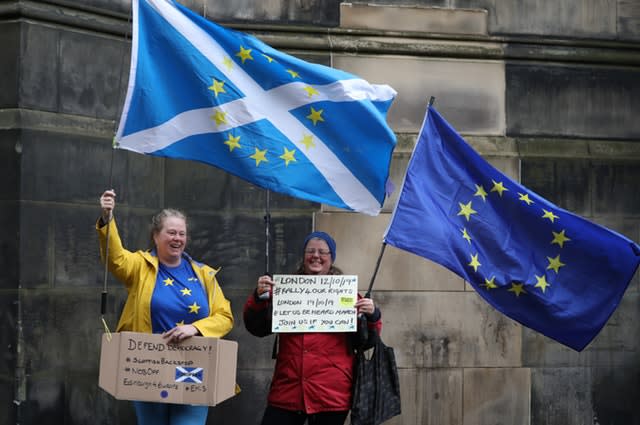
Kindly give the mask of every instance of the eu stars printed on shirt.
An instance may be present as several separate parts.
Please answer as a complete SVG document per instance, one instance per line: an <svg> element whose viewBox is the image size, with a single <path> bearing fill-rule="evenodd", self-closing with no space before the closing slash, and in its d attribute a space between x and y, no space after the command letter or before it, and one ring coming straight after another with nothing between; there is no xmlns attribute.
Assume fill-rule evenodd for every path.
<svg viewBox="0 0 640 425"><path fill-rule="evenodd" d="M215 166L264 188L309 200L374 215L378 213L384 200L390 160L396 141L395 136L386 123L386 113L397 93L389 86L372 84L346 72L307 62L278 51L251 36L216 25L175 2L167 0L134 0L132 59L129 86L116 141L118 147L152 155L200 161Z"/></svg>
<svg viewBox="0 0 640 425"><path fill-rule="evenodd" d="M499 172L478 155L431 106L428 112L410 161L396 208L384 238L386 243L422 256L443 265L469 282L483 298L501 312L527 326L579 351L597 335L619 303L640 262L640 249L637 244L621 235L560 208Z"/></svg>
<svg viewBox="0 0 640 425"><path fill-rule="evenodd" d="M209 312L207 294L201 282L194 274L195 273L186 259L177 267L170 267L160 264L153 296L151 302L151 309L153 313L152 322L152 330L157 333L164 332L174 327L193 323L208 316Z"/></svg>

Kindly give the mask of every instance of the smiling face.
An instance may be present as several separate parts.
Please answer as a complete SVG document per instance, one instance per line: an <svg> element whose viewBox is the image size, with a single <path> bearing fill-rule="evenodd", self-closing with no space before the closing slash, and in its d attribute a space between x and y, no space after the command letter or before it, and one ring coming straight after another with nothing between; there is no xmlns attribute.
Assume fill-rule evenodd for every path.
<svg viewBox="0 0 640 425"><path fill-rule="evenodd" d="M306 274L319 275L328 274L332 264L331 253L327 244L324 240L314 238L309 241L306 246L304 252L304 257L303 266Z"/></svg>
<svg viewBox="0 0 640 425"><path fill-rule="evenodd" d="M166 216L163 220L161 229L154 233L153 237L159 261L168 266L176 266L180 264L182 254L186 246L187 240L187 228L185 218L174 216Z"/></svg>

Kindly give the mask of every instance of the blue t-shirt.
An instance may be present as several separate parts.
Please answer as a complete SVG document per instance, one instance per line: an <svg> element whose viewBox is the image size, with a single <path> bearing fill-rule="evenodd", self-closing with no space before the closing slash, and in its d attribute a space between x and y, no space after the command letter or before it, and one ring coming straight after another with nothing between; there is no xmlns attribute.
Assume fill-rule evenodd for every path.
<svg viewBox="0 0 640 425"><path fill-rule="evenodd" d="M209 308L207 295L203 283L199 281L189 262L183 258L180 265L176 267L171 267L160 264L155 286L151 300L152 333L163 333L178 325L190 324L198 320L209 316Z"/></svg>

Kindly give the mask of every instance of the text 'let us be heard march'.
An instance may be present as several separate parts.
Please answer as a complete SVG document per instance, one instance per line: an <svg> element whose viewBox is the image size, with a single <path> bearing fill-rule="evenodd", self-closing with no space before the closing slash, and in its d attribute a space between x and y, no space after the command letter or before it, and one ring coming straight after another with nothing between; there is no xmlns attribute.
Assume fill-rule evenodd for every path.
<svg viewBox="0 0 640 425"><path fill-rule="evenodd" d="M356 310L354 306L357 299L357 276L353 275L274 275L272 332L348 332L356 330Z"/></svg>

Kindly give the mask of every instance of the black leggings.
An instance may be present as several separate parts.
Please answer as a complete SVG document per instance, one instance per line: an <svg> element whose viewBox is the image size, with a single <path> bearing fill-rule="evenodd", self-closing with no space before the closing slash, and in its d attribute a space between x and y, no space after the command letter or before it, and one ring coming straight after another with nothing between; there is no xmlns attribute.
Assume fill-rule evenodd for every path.
<svg viewBox="0 0 640 425"><path fill-rule="evenodd" d="M303 425L307 421L307 425L344 425L345 420L349 412L348 411L330 412L321 412L313 414L307 414L301 411L291 411L278 408L271 406L267 406L262 420L261 425Z"/></svg>

